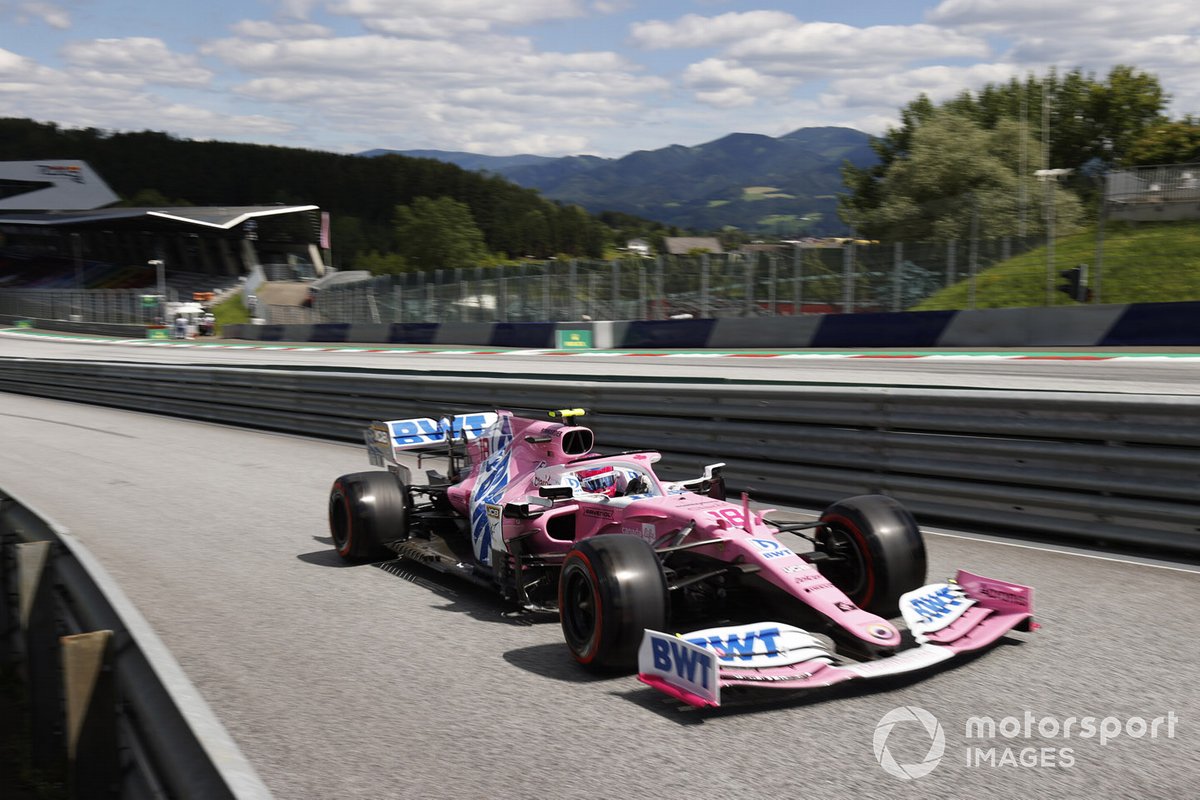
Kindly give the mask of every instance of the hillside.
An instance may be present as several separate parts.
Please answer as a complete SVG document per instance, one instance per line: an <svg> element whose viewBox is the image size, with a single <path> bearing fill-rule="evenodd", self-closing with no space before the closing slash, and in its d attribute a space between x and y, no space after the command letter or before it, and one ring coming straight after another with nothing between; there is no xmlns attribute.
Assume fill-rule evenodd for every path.
<svg viewBox="0 0 1200 800"><path fill-rule="evenodd" d="M803 128L778 138L755 134L735 133L695 147L676 145L652 151L638 151L618 159L578 156L550 159L534 156L491 157L468 153L435 151L370 151L364 156L389 153L438 159L470 169L488 171L540 192L547 198L578 204L595 213L606 210L620 211L682 227L698 230L716 230L728 225L760 233L832 235L848 232L836 215L836 195L844 190L839 171L844 159L862 168L877 161L866 134L846 127Z"/></svg>
<svg viewBox="0 0 1200 800"><path fill-rule="evenodd" d="M1105 303L1164 302L1200 299L1200 229L1193 221L1134 225L1108 224L1105 228L1101 263L1102 273L1097 281L1097 232L1093 226L1055 241L1054 286L1065 283L1059 272L1083 263L1089 265L1089 286L1100 291L1099 301ZM974 308L1041 306L1046 303L1047 255L1045 247L1039 247L983 271L977 276ZM927 298L911 310L963 309L969 307L968 282L960 282ZM1074 304L1063 292L1053 291L1053 301L1055 305Z"/></svg>
<svg viewBox="0 0 1200 800"><path fill-rule="evenodd" d="M395 155L374 159L295 148L180 139L158 131L122 132L70 129L26 119L0 118L0 160L73 159L86 160L129 205L218 205L315 204L332 214L334 250L342 267L352 266L356 255L368 252L396 252L394 210L421 197L449 197L468 206L490 252L512 257L566 255L600 257L610 235L599 221L576 209L549 201L535 191L494 175L485 175L436 161Z"/></svg>

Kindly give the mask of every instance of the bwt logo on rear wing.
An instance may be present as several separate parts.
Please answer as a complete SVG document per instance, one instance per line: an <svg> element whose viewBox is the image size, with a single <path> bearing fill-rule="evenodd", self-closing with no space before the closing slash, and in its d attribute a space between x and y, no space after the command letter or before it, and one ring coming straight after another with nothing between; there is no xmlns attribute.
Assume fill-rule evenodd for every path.
<svg viewBox="0 0 1200 800"><path fill-rule="evenodd" d="M479 412L455 416L450 419L435 420L430 418L419 418L403 420L377 421L366 431L366 440L374 462L377 456L395 461L400 452L444 444L450 441L468 441L480 438L500 419L495 412Z"/></svg>

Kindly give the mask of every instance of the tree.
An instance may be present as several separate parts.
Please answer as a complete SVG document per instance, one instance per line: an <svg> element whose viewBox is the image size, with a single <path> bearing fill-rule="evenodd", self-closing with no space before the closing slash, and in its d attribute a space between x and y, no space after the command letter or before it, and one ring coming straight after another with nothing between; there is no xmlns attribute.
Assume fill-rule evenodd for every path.
<svg viewBox="0 0 1200 800"><path fill-rule="evenodd" d="M901 125L871 143L881 160L876 166L863 169L846 164L841 172L849 193L839 199L839 216L852 226L866 220L876 224L889 220L891 228L904 216L894 197L887 197L885 179L897 163L910 159L918 130L939 110L955 113L981 131L1009 132L991 145L991 154L998 157L1005 149L1003 142L1025 143L1025 148L1009 147L1003 161L1012 172L1033 171L1046 160L1042 154L1048 146L1050 167L1097 170L1119 161L1150 126L1165 122L1162 113L1168 98L1154 76L1120 64L1102 81L1077 69L1060 76L1054 69L1040 79L1030 75L1025 80L987 85L976 94L965 92L937 108L923 95L901 109ZM939 200L948 207L961 206L962 181L951 181L938 199L925 194L920 200L926 209ZM878 231L860 230L858 234L879 239ZM1043 107L1047 113L1048 126L1043 125ZM904 213L915 214L921 209L911 208Z"/></svg>
<svg viewBox="0 0 1200 800"><path fill-rule="evenodd" d="M408 265L403 257L393 253L383 254L375 251L358 254L354 264L355 268L369 271L375 275L383 275L400 274L407 271Z"/></svg>
<svg viewBox="0 0 1200 800"><path fill-rule="evenodd" d="M417 197L411 206L401 206L396 209L396 231L399 253L412 267L422 269L468 267L487 257L488 253L482 233L476 225L467 205L444 196L439 198Z"/></svg>
<svg viewBox="0 0 1200 800"><path fill-rule="evenodd" d="M1188 115L1182 120L1174 122L1164 122L1150 127L1135 141L1129 147L1122 162L1124 166L1142 166L1200 162L1200 118Z"/></svg>
<svg viewBox="0 0 1200 800"><path fill-rule="evenodd" d="M924 113L922 123L908 130L905 157L894 159L872 188L878 204L871 206L850 206L843 209L843 219L865 238L885 240L936 241L1016 235L1020 228L1022 195L1016 163L1023 133L1013 120L1002 120L993 131L984 129L967 116L947 107ZM1040 229L1047 197L1054 198L1056 225L1065 231L1078 222L1082 213L1077 199L1056 184L1029 190L1025 196L1027 233ZM1033 141L1026 140L1025 147L1036 151ZM1038 158L1029 161L1033 170L1039 166Z"/></svg>

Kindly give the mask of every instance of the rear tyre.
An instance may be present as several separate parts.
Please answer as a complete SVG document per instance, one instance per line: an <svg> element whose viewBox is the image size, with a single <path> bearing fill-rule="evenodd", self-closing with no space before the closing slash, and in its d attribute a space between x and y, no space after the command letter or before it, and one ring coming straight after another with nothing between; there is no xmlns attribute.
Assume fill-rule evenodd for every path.
<svg viewBox="0 0 1200 800"><path fill-rule="evenodd" d="M567 553L560 576L559 589L560 620L565 641L573 657L585 667L598 671L630 671L636 668L638 651L645 629L663 630L666 626L669 606L667 585L660 562L652 547L642 539L624 534L599 535L579 542Z"/></svg>
<svg viewBox="0 0 1200 800"><path fill-rule="evenodd" d="M841 500L828 507L819 518L825 525L817 534L817 549L829 557L816 562L820 571L859 607L883 617L895 617L901 594L924 585L926 573L926 555L923 538L913 516L897 501L884 495L861 495Z"/></svg>
<svg viewBox="0 0 1200 800"><path fill-rule="evenodd" d="M335 549L342 558L355 562L386 559L393 555L384 543L408 538L409 499L404 487L390 472L372 471L344 475L335 480L330 491L328 507L329 526Z"/></svg>

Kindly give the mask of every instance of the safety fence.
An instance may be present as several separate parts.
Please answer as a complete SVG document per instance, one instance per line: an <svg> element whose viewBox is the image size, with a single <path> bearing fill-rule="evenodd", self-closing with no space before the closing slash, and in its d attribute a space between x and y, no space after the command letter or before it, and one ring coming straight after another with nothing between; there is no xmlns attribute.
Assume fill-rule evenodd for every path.
<svg viewBox="0 0 1200 800"><path fill-rule="evenodd" d="M1040 244L1041 240L1008 238L988 241L880 245L800 246L769 252L643 257L601 261L579 259L523 263L516 265L413 272L332 286L315 293L311 309L270 308L269 323L362 322L498 322L633 319L659 320L682 316L705 318L788 316L804 313L847 313L906 310L941 289L962 281L973 281L980 271Z"/></svg>
<svg viewBox="0 0 1200 800"><path fill-rule="evenodd" d="M922 521L1027 535L1200 555L1194 498L1200 493L1200 396L967 389L890 388L692 380L651 382L473 373L433 376L423 373L186 366L1 359L0 390L66 399L358 442L363 427L373 419L437 416L487 408L536 409L584 406L604 448L654 448L664 453L668 474L697 473L707 462L725 461L730 485L759 499L818 506L849 494L883 492L903 501Z"/></svg>
<svg viewBox="0 0 1200 800"><path fill-rule="evenodd" d="M158 297L144 290L63 290L12 289L0 291L0 315L28 318L100 323L144 325L152 323L163 313ZM175 289L167 289L167 302L175 302L179 296Z"/></svg>

